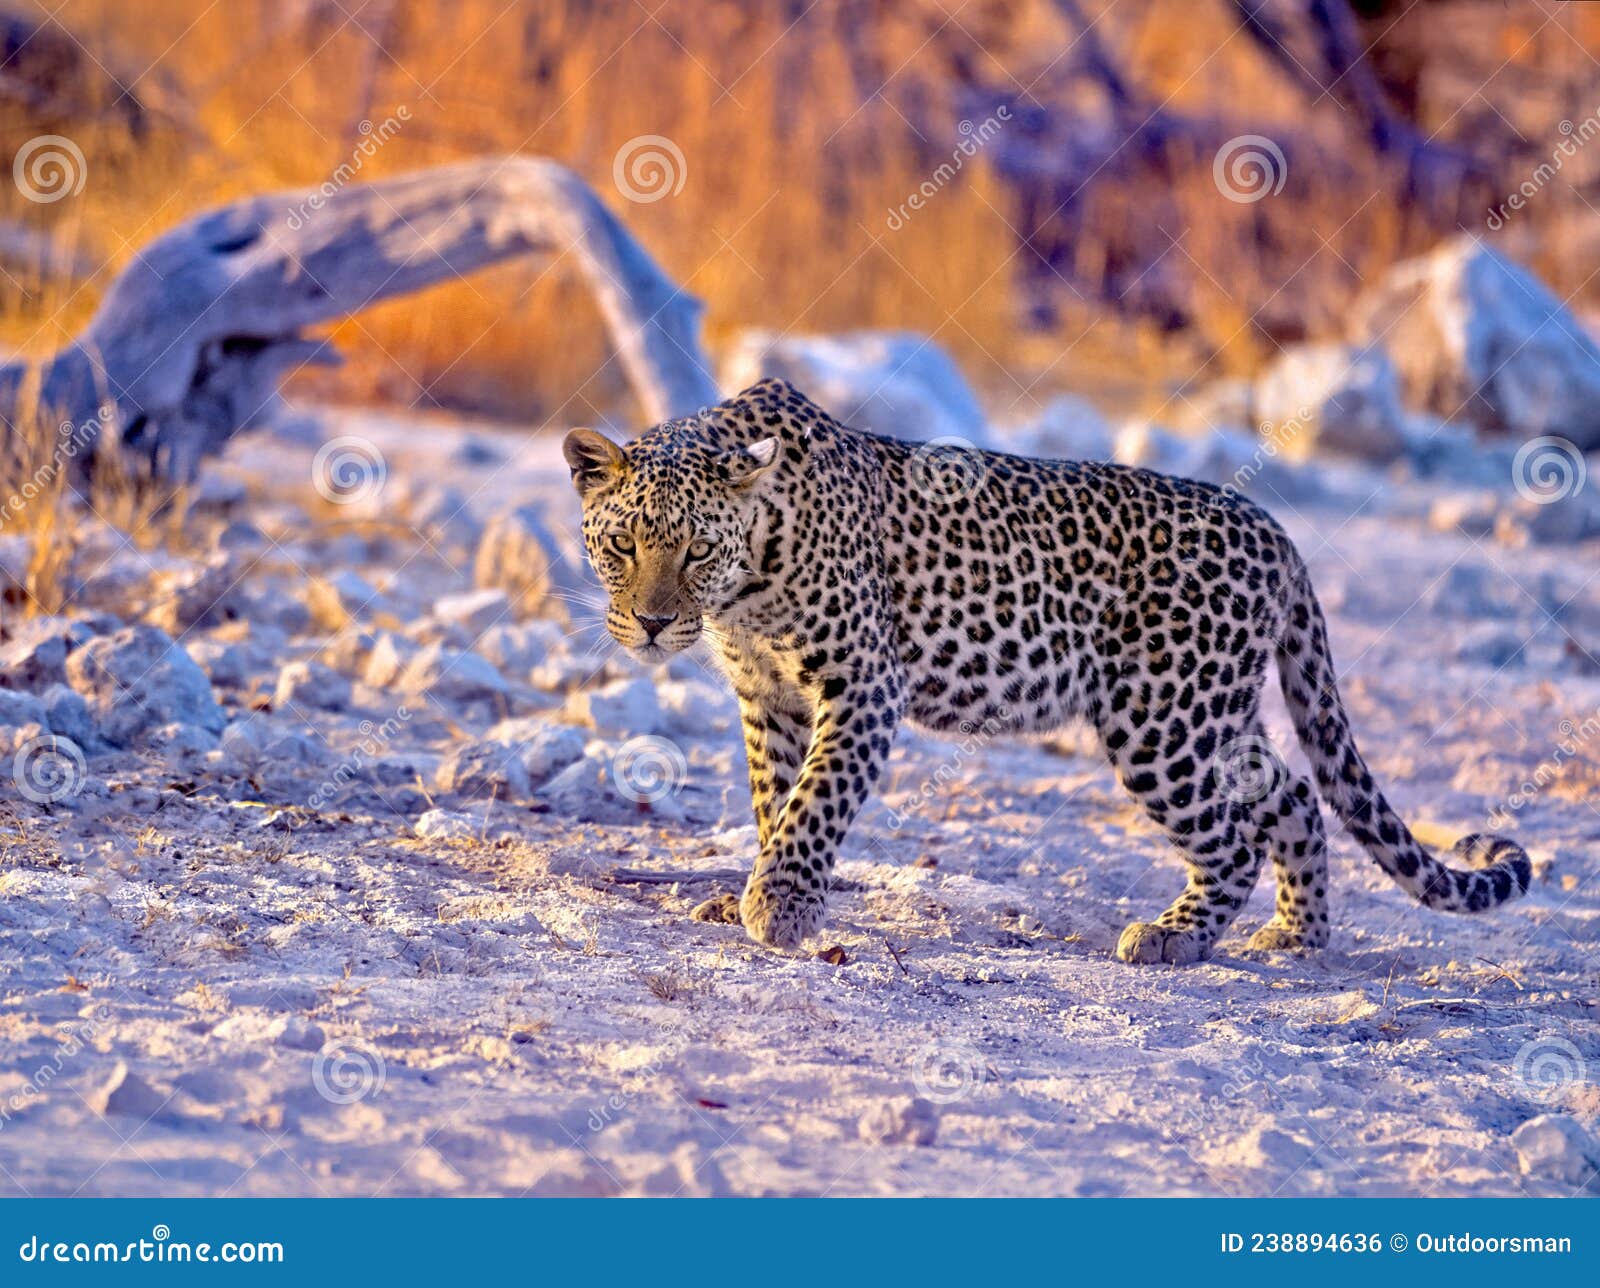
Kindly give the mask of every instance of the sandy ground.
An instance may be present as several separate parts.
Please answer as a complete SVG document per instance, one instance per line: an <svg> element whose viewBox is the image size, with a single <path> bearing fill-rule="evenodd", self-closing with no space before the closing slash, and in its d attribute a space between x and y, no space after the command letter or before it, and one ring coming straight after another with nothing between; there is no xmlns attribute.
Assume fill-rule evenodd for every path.
<svg viewBox="0 0 1600 1288"><path fill-rule="evenodd" d="M1305 550L1330 612L1345 692L1368 757L1396 804L1435 843L1478 828L1499 808L1537 861L1528 898L1479 920L1416 908L1341 834L1334 842L1335 943L1317 957L1246 955L1242 942L1271 913L1270 877L1214 960L1191 968L1130 968L1110 956L1121 926L1167 905L1181 870L1079 733L1047 743L901 737L886 790L853 831L820 955L778 955L686 914L705 895L736 885L753 845L734 708L703 657L675 661L650 720L677 789L655 802L629 800L599 778L515 799L453 797L435 785L439 756L507 716L576 718L565 690L635 674L588 631L557 647L561 665L516 675L489 701L410 697L358 681L345 711L273 710L259 715L305 740L252 767L208 740L90 756L82 791L48 807L17 798L0 828L0 1194L447 1194L1456 1195L1573 1193L1574 1184L1522 1174L1509 1133L1536 1113L1562 1111L1596 1129L1600 1018L1600 737L1582 729L1600 710L1600 679L1578 646L1600 654L1600 571L1591 548L1515 547L1428 526L1437 487L1352 470L1320 500L1273 505ZM349 416L340 427L382 447L390 490L359 526L307 502L312 449L261 438L241 445L222 474L270 484L258 606L296 595L306 576L353 568L380 585L413 630L439 592L469 586L465 534L417 522L427 486L449 484L481 516L511 501L540 503L562 532L575 512L552 443ZM216 689L230 717L250 716L287 657L349 658L367 645L290 629L261 648L258 679ZM619 724L584 732L600 766L636 732ZM397 547L372 535L375 520L423 527ZM1508 663L1495 652L1507 631L1526 646ZM1276 708L1270 732L1288 753L1287 718Z"/></svg>

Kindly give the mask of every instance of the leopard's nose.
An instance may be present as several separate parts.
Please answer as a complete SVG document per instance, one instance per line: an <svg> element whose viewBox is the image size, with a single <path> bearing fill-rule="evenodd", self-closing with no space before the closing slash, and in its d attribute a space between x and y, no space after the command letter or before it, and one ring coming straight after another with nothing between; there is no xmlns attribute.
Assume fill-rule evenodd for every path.
<svg viewBox="0 0 1600 1288"><path fill-rule="evenodd" d="M643 627L652 642L660 632L677 620L678 614L674 614L667 616L660 616L641 614L636 611L634 615L639 624Z"/></svg>

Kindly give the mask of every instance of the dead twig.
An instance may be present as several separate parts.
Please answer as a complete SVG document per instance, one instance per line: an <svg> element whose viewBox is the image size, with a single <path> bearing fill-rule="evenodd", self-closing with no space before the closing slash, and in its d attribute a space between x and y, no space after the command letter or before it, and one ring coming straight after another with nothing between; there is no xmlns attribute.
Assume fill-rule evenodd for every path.
<svg viewBox="0 0 1600 1288"><path fill-rule="evenodd" d="M689 872L683 871L615 868L600 874L595 880L607 884L662 885L673 884L700 884L723 881L743 882L743 875L738 869L715 869Z"/></svg>

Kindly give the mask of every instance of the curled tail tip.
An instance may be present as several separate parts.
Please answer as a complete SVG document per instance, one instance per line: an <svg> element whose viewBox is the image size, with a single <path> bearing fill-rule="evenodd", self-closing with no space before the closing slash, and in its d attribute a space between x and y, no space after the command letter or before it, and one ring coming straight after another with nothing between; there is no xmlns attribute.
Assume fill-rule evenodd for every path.
<svg viewBox="0 0 1600 1288"><path fill-rule="evenodd" d="M1533 863L1524 848L1506 837L1483 833L1474 833L1457 840L1452 854L1474 871L1461 875L1475 884L1482 893L1469 904L1470 912L1492 907L1526 894L1531 885ZM1487 884L1477 882L1474 878L1488 878Z"/></svg>

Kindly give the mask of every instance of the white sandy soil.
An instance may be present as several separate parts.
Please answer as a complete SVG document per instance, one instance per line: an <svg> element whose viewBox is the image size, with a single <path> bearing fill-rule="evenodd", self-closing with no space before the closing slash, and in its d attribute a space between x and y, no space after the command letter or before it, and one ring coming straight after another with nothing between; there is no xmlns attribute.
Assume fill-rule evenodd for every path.
<svg viewBox="0 0 1600 1288"><path fill-rule="evenodd" d="M1122 925L1160 912L1181 886L1181 869L1080 731L1047 743L901 736L886 788L852 832L826 932L802 954L782 956L687 914L707 894L737 887L754 846L735 708L703 655L660 672L656 729L585 729L594 765L642 731L682 753L678 789L656 803L626 800L598 774L557 794L453 796L436 785L439 757L509 716L579 719L568 694L639 673L592 630L576 629L545 673L524 668L487 701L401 694L361 681L360 642L307 627L265 635L254 679L215 690L230 719L266 705L283 662L313 656L357 679L346 710L262 709L256 717L305 736L301 751L249 766L210 740L90 755L82 791L49 807L11 796L0 842L0 1194L1569 1195L1582 1185L1523 1172L1509 1135L1535 1114L1563 1111L1595 1131L1600 1067L1600 740L1581 731L1599 711L1600 569L1591 547L1527 547L1432 528L1427 507L1448 488L1352 468L1294 507L1265 497L1303 546L1329 610L1345 694L1367 756L1394 802L1433 844L1482 827L1497 808L1537 861L1527 899L1476 920L1414 907L1334 826L1334 945L1318 956L1251 956L1242 943L1271 913L1270 874L1213 961L1189 968L1128 967L1111 956ZM361 572L396 605L397 627L421 638L435 597L471 586L470 531L416 520L430 487L449 485L479 519L514 501L542 504L555 531L570 534L575 510L553 440L349 415L335 427L381 447L389 482L357 521L311 494L311 447L262 437L240 443L220 475L246 481L265 542L244 575L261 613L340 569ZM1485 623L1525 644L1507 665L1482 638ZM417 835L418 820L437 807L463 835ZM1279 748L1304 765L1277 706L1268 725Z"/></svg>

